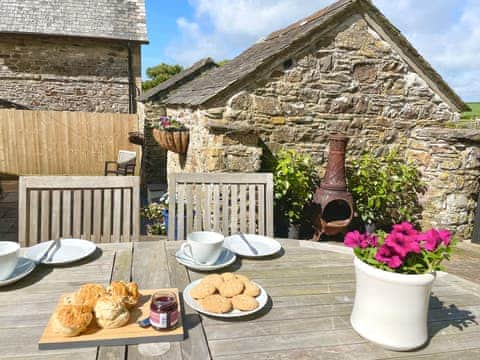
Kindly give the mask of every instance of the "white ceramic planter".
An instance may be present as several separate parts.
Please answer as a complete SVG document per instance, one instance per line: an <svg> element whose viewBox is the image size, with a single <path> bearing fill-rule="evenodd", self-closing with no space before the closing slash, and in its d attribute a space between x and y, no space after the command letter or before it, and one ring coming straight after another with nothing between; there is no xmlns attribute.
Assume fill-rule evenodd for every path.
<svg viewBox="0 0 480 360"><path fill-rule="evenodd" d="M351 323L353 327L362 337L387 349L399 351L407 351L420 347L426 343L428 339L427 318L431 288L436 277L435 273L412 275L393 273L374 268L355 257L354 261L356 277L356 291L353 311L351 317Z"/></svg>

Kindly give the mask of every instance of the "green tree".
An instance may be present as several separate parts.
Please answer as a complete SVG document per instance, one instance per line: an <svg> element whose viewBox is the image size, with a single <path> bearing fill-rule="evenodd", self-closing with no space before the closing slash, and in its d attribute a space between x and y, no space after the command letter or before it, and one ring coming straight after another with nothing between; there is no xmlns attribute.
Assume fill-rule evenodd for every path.
<svg viewBox="0 0 480 360"><path fill-rule="evenodd" d="M182 71L183 67L177 64L173 65L162 63L156 66L147 68L146 73L150 80L143 81L142 86L143 90L147 90L154 87L163 82Z"/></svg>
<svg viewBox="0 0 480 360"><path fill-rule="evenodd" d="M218 61L217 64L220 68L221 67L225 65L229 62L231 61L229 59L225 59L220 61Z"/></svg>

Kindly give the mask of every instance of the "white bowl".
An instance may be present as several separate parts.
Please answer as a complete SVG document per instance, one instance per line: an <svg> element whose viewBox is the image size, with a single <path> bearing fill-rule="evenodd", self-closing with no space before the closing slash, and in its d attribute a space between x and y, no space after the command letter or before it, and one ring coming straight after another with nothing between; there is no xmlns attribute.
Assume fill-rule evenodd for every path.
<svg viewBox="0 0 480 360"><path fill-rule="evenodd" d="M18 260L20 247L18 243L14 242L4 241L0 241L0 280L4 280L8 279L15 269Z"/></svg>

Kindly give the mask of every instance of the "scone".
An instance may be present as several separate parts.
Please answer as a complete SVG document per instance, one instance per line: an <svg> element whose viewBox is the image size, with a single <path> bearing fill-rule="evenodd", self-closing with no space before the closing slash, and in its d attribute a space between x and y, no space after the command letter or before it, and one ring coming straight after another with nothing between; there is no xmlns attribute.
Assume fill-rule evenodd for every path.
<svg viewBox="0 0 480 360"><path fill-rule="evenodd" d="M249 296L254 297L256 297L261 294L259 293L261 292L260 289L257 285L250 281L244 283L245 287L243 294Z"/></svg>
<svg viewBox="0 0 480 360"><path fill-rule="evenodd" d="M213 285L218 289L219 287L224 281L221 275L217 274L211 274L202 279L201 283L209 283Z"/></svg>
<svg viewBox="0 0 480 360"><path fill-rule="evenodd" d="M200 282L200 283L191 289L189 293L191 297L198 300L201 299L206 298L206 297L215 293L217 289L214 285L208 282L206 283Z"/></svg>
<svg viewBox="0 0 480 360"><path fill-rule="evenodd" d="M237 309L243 311L250 311L255 309L259 306L258 301L254 298L250 296L246 295L237 295L231 299L232 304L234 309Z"/></svg>
<svg viewBox="0 0 480 360"><path fill-rule="evenodd" d="M107 293L112 296L117 296L122 298L125 305L128 309L133 308L137 303L140 295L138 291L138 285L134 282L128 283L128 284L122 281L112 281L110 285L107 290Z"/></svg>
<svg viewBox="0 0 480 360"><path fill-rule="evenodd" d="M82 305L90 307L91 311L92 311L96 304L98 300L102 297L106 295L106 290L102 285L89 283L91 284L86 284L81 286L80 289L70 296L66 298L65 303L73 305Z"/></svg>
<svg viewBox="0 0 480 360"><path fill-rule="evenodd" d="M123 301L122 297L110 296L106 296L98 300L94 310L97 323L103 328L111 329L120 327L126 324L129 320L130 314Z"/></svg>
<svg viewBox="0 0 480 360"><path fill-rule="evenodd" d="M233 297L242 293L244 289L244 285L242 281L235 279L231 280L226 281L219 286L219 292L221 296L229 298Z"/></svg>
<svg viewBox="0 0 480 360"><path fill-rule="evenodd" d="M52 319L53 330L57 333L63 336L68 337L76 336L87 329L93 318L93 315L89 306L68 305L60 305L55 312Z"/></svg>
<svg viewBox="0 0 480 360"><path fill-rule="evenodd" d="M230 300L217 294L213 294L215 295L210 295L201 300L199 300L200 304L204 310L214 313L226 313L232 310L232 304Z"/></svg>

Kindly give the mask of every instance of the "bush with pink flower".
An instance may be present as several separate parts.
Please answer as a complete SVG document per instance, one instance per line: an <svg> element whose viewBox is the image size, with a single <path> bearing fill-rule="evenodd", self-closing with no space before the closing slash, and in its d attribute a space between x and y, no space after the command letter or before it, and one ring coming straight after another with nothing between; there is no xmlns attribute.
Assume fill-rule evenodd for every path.
<svg viewBox="0 0 480 360"><path fill-rule="evenodd" d="M449 260L455 244L451 234L448 230L440 229L441 230L433 229L423 232L416 230L410 222L404 222L403 223L394 225L390 233L380 232L373 234L362 234L357 231L347 233L344 239L344 244L349 247L353 248L356 256L364 262L377 268L387 271L408 274L422 274L432 272L438 270L443 270L441 264L443 260Z"/></svg>
<svg viewBox="0 0 480 360"><path fill-rule="evenodd" d="M167 116L161 116L158 121L158 122L154 127L158 129L158 130L173 131L186 131L187 129L183 123L177 120Z"/></svg>

